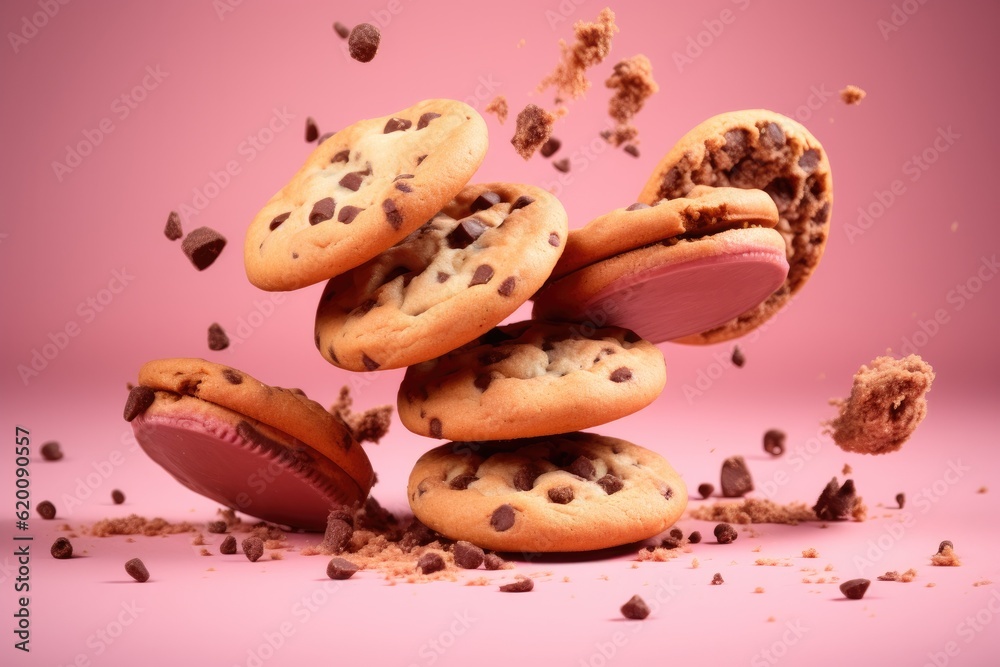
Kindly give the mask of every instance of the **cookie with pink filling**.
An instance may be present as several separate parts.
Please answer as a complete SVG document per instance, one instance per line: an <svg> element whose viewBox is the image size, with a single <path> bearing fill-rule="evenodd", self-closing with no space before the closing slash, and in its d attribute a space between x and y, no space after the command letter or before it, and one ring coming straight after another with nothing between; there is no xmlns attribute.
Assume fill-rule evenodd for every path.
<svg viewBox="0 0 1000 667"><path fill-rule="evenodd" d="M374 473L367 455L343 420L297 390L269 386L239 370L198 359L152 360L141 367L137 385L130 390L123 417L131 423L137 441L144 451L184 486L223 505L268 521L306 530L324 530L331 507L363 503L374 481Z"/></svg>

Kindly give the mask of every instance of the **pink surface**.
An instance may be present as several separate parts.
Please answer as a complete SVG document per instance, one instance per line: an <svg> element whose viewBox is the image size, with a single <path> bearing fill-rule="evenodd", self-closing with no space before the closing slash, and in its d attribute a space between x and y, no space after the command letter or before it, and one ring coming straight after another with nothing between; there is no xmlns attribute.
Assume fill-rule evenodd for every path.
<svg viewBox="0 0 1000 667"><path fill-rule="evenodd" d="M830 153L835 191L830 243L817 273L781 314L739 342L748 361L740 370L729 364L731 344L706 347L666 345L668 389L645 411L594 430L633 441L666 454L691 487L716 479L722 458L743 453L757 479L757 495L810 502L847 461L871 512L865 523L756 527L728 547L704 542L680 560L633 565L633 552L519 562L517 572L539 575L535 591L521 596L452 583L391 586L370 572L340 584L325 579L323 559L298 555L251 564L241 557L201 556L189 537L74 539L79 558L57 562L46 553L63 520L75 527L128 512L196 522L212 519L217 505L183 488L136 447L121 416L126 384L148 358L201 355L330 404L348 383L360 408L393 401L403 371L351 375L324 362L312 344L318 286L286 294L261 293L245 281L241 249L244 230L257 209L292 176L310 150L301 137L307 115L327 131L431 97L454 97L482 109L494 95L505 94L514 113L529 102L551 102L534 87L552 68L573 20L594 18L603 5L577 0L480 4L394 0L365 4L317 2L75 3L35 0L2 3L5 222L0 223L0 264L4 277L2 413L10 440L0 463L8 512L0 524L0 602L4 665L289 664L306 659L403 665L498 664L520 659L598 666L650 658L685 664L995 664L999 652L1000 572L995 552L997 399L1000 230L989 213L999 135L992 130L998 99L988 55L998 10L982 3L731 1L653 6L636 1L615 3L620 29L611 58L593 72L593 87L556 127L572 170L564 175L539 156L526 163L507 144L514 127L487 116L492 148L475 180L517 180L549 188L564 202L573 227L633 200L659 158L688 128L721 111L766 106L807 125ZM920 353L937 371L928 418L900 453L876 459L840 453L819 430L830 397L847 395L854 370L887 350ZM639 114L640 158L610 148L597 135L608 126L605 80L617 58L647 54L661 89ZM395 423L382 445L368 447L380 480L374 495L394 510L405 509L404 479L418 455L433 445ZM31 498L56 501L61 519L15 529L15 426L31 431ZM199 273L162 232L169 210L179 210L185 231L208 224L230 241L215 264ZM843 579L914 567L919 577L911 584L874 582L863 601L845 602L833 584L802 584L803 566ZM14 536L31 536L30 655L14 650L18 586ZM330 25L379 22L383 46L368 65L351 61ZM617 608L635 593L660 604L642 624L621 620ZM775 426L789 432L789 452L775 460L760 452L760 434ZM954 542L963 567L931 568L928 559L943 538ZM205 332L213 321L227 329L233 344L223 352L208 351ZM142 556L153 577L144 585L128 580L122 563ZM42 462L36 448L47 439L62 441L66 459ZM870 93L857 107L843 104L836 92L851 83ZM753 566L760 557L789 559L790 567ZM681 527L711 535L711 525L684 519ZM113 487L127 493L126 505L110 504ZM901 490L909 499L905 510L890 509ZM809 546L820 551L816 561L798 557ZM716 570L727 584L707 585Z"/></svg>

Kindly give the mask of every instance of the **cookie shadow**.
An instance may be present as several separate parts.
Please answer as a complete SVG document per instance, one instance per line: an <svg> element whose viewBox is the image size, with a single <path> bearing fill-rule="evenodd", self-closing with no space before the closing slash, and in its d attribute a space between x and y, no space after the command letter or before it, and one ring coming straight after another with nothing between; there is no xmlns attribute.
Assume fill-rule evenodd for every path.
<svg viewBox="0 0 1000 667"><path fill-rule="evenodd" d="M646 542L635 542L629 544L597 550L589 551L561 552L498 552L501 557L508 561L523 564L556 564L589 562L616 559L624 556L637 554Z"/></svg>

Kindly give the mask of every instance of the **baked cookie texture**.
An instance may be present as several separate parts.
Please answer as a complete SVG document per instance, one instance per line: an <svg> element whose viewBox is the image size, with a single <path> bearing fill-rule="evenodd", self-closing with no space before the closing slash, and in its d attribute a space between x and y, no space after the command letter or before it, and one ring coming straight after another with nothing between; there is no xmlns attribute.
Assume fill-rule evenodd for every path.
<svg viewBox="0 0 1000 667"><path fill-rule="evenodd" d="M876 357L869 365L862 365L854 377L850 396L846 399L837 399L830 402L839 408L839 415L825 425L837 445L846 451L870 454L883 454L898 450L909 438L927 414L927 394L935 377L932 367L917 355L910 355L901 359L885 356Z"/></svg>
<svg viewBox="0 0 1000 667"><path fill-rule="evenodd" d="M435 359L408 367L398 392L397 411L403 424L411 431L424 436L454 440L496 440L558 434L597 426L637 411L650 404L662 392L666 379L665 364L661 350L627 330L613 327L599 328L529 321L494 328L476 340Z"/></svg>
<svg viewBox="0 0 1000 667"><path fill-rule="evenodd" d="M627 441L585 432L578 432L523 441L507 442L453 442L434 448L419 458L408 480L408 499L415 516L432 529L452 539L469 541L483 548L511 552L557 552L594 550L627 544L655 536L670 527L686 509L687 491L681 478L661 455Z"/></svg>
<svg viewBox="0 0 1000 667"><path fill-rule="evenodd" d="M438 213L402 241L365 264L328 281L316 315L315 342L323 357L338 367L358 371L399 368L430 360L473 340L509 316L545 282L563 249L567 233L567 216L560 202L548 192L533 186L504 183L469 185Z"/></svg>
<svg viewBox="0 0 1000 667"><path fill-rule="evenodd" d="M131 389L124 416L131 423L137 440L149 456L189 488L224 505L270 521L311 530L323 530L330 507L363 503L375 479L368 457L343 420L298 390L269 386L237 369L199 359L178 358L149 361L139 370L138 385Z"/></svg>
<svg viewBox="0 0 1000 667"><path fill-rule="evenodd" d="M248 228L244 250L244 262L249 281L262 289L275 291L296 289L332 278L371 259L403 238L434 215L462 189L482 163L489 141L485 121L473 108L459 101L432 98L385 117L360 121L326 139L312 152L296 175L262 207Z"/></svg>
<svg viewBox="0 0 1000 667"><path fill-rule="evenodd" d="M777 229L785 239L789 269L785 283L762 303L724 324L682 339L685 343L712 343L728 340L745 334L765 321L791 298L806 282L822 257L828 235L833 195L831 170L826 152L816 138L798 122L772 111L758 109L724 113L704 121L685 135L663 158L640 193L638 201L650 204L660 200L684 197L698 185L721 186L763 190L773 199L779 214Z"/></svg>

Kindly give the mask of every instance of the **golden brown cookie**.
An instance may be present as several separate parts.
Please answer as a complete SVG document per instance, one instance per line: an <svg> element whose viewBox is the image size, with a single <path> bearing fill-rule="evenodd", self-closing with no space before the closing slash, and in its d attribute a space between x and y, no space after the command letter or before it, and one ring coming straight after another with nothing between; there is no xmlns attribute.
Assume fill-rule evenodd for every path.
<svg viewBox="0 0 1000 667"><path fill-rule="evenodd" d="M316 345L326 360L342 368L358 371L399 368L435 358L476 338L509 316L545 282L562 251L567 233L566 214L560 202L551 194L534 186L500 183L469 185L435 216L401 242L360 267L330 280L316 312Z"/></svg>
<svg viewBox="0 0 1000 667"><path fill-rule="evenodd" d="M470 343L441 357L409 367L399 390L397 411L404 425L413 432L430 437L469 441L506 439L558 434L597 426L638 411L652 402L662 392L666 377L663 355L655 346L625 329L584 327L531 321L497 327Z"/></svg>
<svg viewBox="0 0 1000 667"><path fill-rule="evenodd" d="M476 111L462 102L433 98L386 117L360 121L326 139L313 151L302 168L258 213L248 229L243 253L249 282L265 290L292 290L328 279L367 261L409 234L447 204L472 177L485 155L488 141L486 124Z"/></svg>
<svg viewBox="0 0 1000 667"><path fill-rule="evenodd" d="M410 475L407 496L415 516L428 527L452 539L469 541L485 549L522 552L557 552L593 550L626 544L652 537L672 526L686 508L687 494L684 482L661 455L620 439L580 432L513 442L451 442L421 455Z"/></svg>

